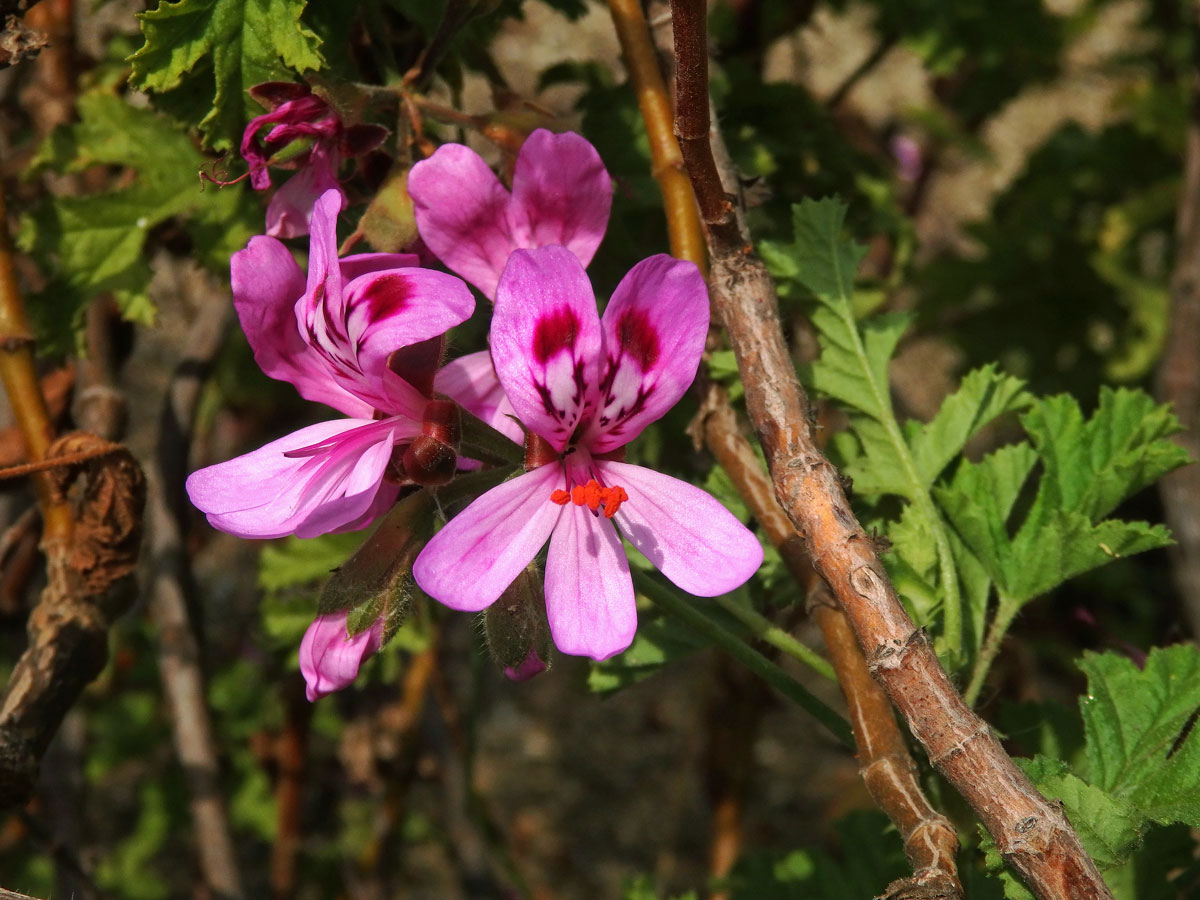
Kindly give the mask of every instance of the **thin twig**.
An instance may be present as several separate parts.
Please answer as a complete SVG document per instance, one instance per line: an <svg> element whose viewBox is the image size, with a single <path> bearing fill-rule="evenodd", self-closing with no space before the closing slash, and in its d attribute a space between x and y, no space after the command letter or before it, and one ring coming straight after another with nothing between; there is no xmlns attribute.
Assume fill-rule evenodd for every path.
<svg viewBox="0 0 1200 900"><path fill-rule="evenodd" d="M915 626L896 595L871 541L849 508L838 472L824 457L814 442L808 399L799 382L780 327L775 289L766 268L752 253L748 236L739 228L729 204L706 205L705 198L724 198L725 191L709 145L705 0L676 0L672 3L677 57L678 101L676 124L708 233L712 264L711 293L715 309L726 326L738 362L749 412L765 453L778 501L799 533L805 536L814 564L841 604L877 677L936 767L975 810L1002 853L1042 900L1095 900L1112 896L1060 807L1046 800L1003 750L988 726L965 705L943 670L924 631Z"/></svg>
<svg viewBox="0 0 1200 900"><path fill-rule="evenodd" d="M1158 393L1161 399L1172 404L1184 430L1176 438L1194 460L1200 460L1200 245L1200 62L1193 73L1193 98L1184 159L1184 176L1176 222L1176 257L1170 283L1171 304L1166 348L1158 369ZM1200 635L1200 467L1195 463L1170 473L1158 483L1167 520L1177 544L1171 549L1172 571L1193 636ZM1196 16L1200 14L1193 8L1192 32L1197 30Z"/></svg>
<svg viewBox="0 0 1200 900"><path fill-rule="evenodd" d="M159 666L171 716L176 751L187 779L195 837L202 875L209 890L223 900L244 896L221 789L217 751L200 665L198 644L189 619L185 593L191 581L186 550L183 545L182 489L199 393L233 316L227 299L214 295L204 304L188 335L185 355L171 381L163 415L148 511L152 570L149 609L157 629Z"/></svg>
<svg viewBox="0 0 1200 900"><path fill-rule="evenodd" d="M649 138L652 162L652 172L663 195L672 257L694 261L705 273L707 268L703 234L696 212L696 205L690 182L683 169L684 159L671 128L672 115L669 95L665 86L640 0L609 0L611 14Z"/></svg>
<svg viewBox="0 0 1200 900"><path fill-rule="evenodd" d="M27 458L32 462L44 459L54 436L54 432L39 385L33 354L34 338L22 303L13 263L13 251L8 229L3 190L0 188L0 377L12 408L14 417L25 444ZM72 531L72 519L66 498L58 495L51 473L40 473L32 477L44 521L43 541L69 543Z"/></svg>

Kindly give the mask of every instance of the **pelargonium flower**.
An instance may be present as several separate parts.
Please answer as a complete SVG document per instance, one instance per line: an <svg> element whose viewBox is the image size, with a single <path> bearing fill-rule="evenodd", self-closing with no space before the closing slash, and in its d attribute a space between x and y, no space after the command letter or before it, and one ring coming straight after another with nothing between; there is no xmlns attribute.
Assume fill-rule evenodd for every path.
<svg viewBox="0 0 1200 900"><path fill-rule="evenodd" d="M557 134L538 128L523 143L514 167L512 192L508 191L478 154L462 144L443 144L431 157L414 165L407 181L419 232L426 245L448 268L477 286L488 298L494 298L499 280L512 251L550 245L566 246L587 266L605 234L612 202L612 182L595 148L578 133ZM514 411L498 381L487 350L456 358L438 373L437 390L455 399L472 413L519 443L523 433L512 417Z"/></svg>
<svg viewBox="0 0 1200 900"><path fill-rule="evenodd" d="M231 259L234 304L258 364L268 376L292 383L304 398L329 405L349 417L310 425L244 456L194 472L187 480L188 494L214 527L246 538L271 538L292 534L303 537L364 527L394 502L399 489L384 478L395 455L420 434L445 331L469 317L475 303L466 284L451 275L414 267L415 257L404 254L361 254L338 260L335 227L341 199L332 189L319 198L313 212L307 280L284 245L271 237L255 237Z"/></svg>
<svg viewBox="0 0 1200 900"><path fill-rule="evenodd" d="M269 82L250 88L251 94L270 111L249 121L243 135L240 152L250 167L249 177L255 190L266 190L272 185L267 165L279 165L299 170L275 194L267 207L267 235L285 238L301 236L308 233L311 213L316 199L329 190L336 190L340 198L340 212L348 203L336 176L344 158L363 154L380 146L388 132L380 126L369 124L346 126L325 101L313 94L307 85L283 82ZM272 162L272 157L288 145L299 140L310 141L311 146L283 163ZM266 125L274 126L263 137L259 131Z"/></svg>
<svg viewBox="0 0 1200 900"><path fill-rule="evenodd" d="M547 447L547 462L483 494L435 535L414 562L414 577L425 592L453 609L478 612L493 603L549 540L545 577L547 617L554 642L562 652L604 659L627 648L636 630L635 598L626 557L616 529L673 583L693 594L712 597L732 590L749 578L762 562L762 549L755 536L706 492L671 477L621 461L624 446L678 401L695 376L709 325L708 301L703 278L693 264L658 255L638 263L620 282L601 318L581 261L563 246L514 251L498 287L490 343L498 378L534 445L540 439Z"/></svg>
<svg viewBox="0 0 1200 900"><path fill-rule="evenodd" d="M351 637L347 631L348 612L344 610L336 613L318 616L306 631L300 646L299 659L301 672L306 682L306 695L310 702L349 686L355 679L364 660L378 651L382 644L384 622L381 617L368 629Z"/></svg>
<svg viewBox="0 0 1200 900"><path fill-rule="evenodd" d="M429 158L414 164L407 181L419 233L427 246L448 268L476 286L489 298L494 298L498 283L513 250L560 244L574 253L585 267L591 261L605 233L612 203L612 182L595 148L578 133L557 134L538 128L524 141L516 160L510 193L478 154L462 144L444 144Z"/></svg>

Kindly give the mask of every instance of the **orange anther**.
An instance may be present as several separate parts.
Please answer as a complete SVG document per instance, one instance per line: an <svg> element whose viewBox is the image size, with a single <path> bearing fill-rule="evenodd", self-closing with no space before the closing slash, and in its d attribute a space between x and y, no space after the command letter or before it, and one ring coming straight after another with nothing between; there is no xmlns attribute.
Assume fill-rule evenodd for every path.
<svg viewBox="0 0 1200 900"><path fill-rule="evenodd" d="M604 498L605 512L605 516L611 519L617 512L621 504L629 499L628 495L622 486L614 486L605 489L606 495Z"/></svg>
<svg viewBox="0 0 1200 900"><path fill-rule="evenodd" d="M586 506L595 514L603 503L606 517L611 518L615 515L621 504L629 499L625 489L619 486L607 487L601 486L595 479L591 479L585 484L576 484L570 491L559 489L552 492L550 497L551 501L559 505L565 505L570 502L577 506Z"/></svg>

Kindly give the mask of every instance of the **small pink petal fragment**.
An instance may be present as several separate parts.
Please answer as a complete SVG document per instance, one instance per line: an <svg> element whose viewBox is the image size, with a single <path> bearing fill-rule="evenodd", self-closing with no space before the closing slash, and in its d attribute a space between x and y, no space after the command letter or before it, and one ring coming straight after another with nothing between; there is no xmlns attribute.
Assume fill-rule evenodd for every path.
<svg viewBox="0 0 1200 900"><path fill-rule="evenodd" d="M549 667L539 656L536 650L531 649L525 660L518 666L506 666L503 671L506 677L513 682L525 682L546 671Z"/></svg>
<svg viewBox="0 0 1200 900"><path fill-rule="evenodd" d="M604 660L627 649L636 633L637 618L634 593L625 552L611 521L581 508L567 505L552 535L546 564L545 583L548 622L554 643L561 652Z"/></svg>
<svg viewBox="0 0 1200 900"><path fill-rule="evenodd" d="M602 341L594 294L580 261L564 247L546 247L530 251L514 251L498 288L491 330L492 355L500 382L521 421L561 453L595 399L594 390Z"/></svg>
<svg viewBox="0 0 1200 900"><path fill-rule="evenodd" d="M463 611L480 611L493 603L513 581L545 544L562 510L548 501L549 494L565 479L560 466L545 466L505 482L479 497L433 537L416 559L413 569L414 578L423 591L452 609Z"/></svg>
<svg viewBox="0 0 1200 900"><path fill-rule="evenodd" d="M319 616L307 630L300 645L299 656L300 668L307 685L307 697L310 702L349 686L355 679L363 662L381 648L384 620L378 620L368 629L352 637L347 634L348 611Z"/></svg>
<svg viewBox="0 0 1200 900"><path fill-rule="evenodd" d="M604 453L628 443L678 402L693 381L704 348L709 322L709 302L704 279L694 264L659 254L648 258L634 266L618 285L603 315L604 356L599 405L584 439L593 453Z"/></svg>
<svg viewBox="0 0 1200 900"><path fill-rule="evenodd" d="M601 460L595 464L608 483L621 483L629 496L614 518L626 538L670 580L685 591L698 596L717 596L733 590L749 579L761 565L763 553L759 539L715 499L702 490L682 481L640 466Z"/></svg>

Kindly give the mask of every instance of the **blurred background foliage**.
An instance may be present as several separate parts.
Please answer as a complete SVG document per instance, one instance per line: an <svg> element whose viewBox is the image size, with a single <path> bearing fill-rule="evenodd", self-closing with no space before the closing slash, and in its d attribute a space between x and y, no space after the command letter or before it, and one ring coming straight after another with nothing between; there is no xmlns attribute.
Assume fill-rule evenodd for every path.
<svg viewBox="0 0 1200 900"><path fill-rule="evenodd" d="M214 532L194 516L189 540L194 618L218 734L224 787L248 894L283 898L706 897L711 811L732 794L744 808L746 854L717 890L732 900L869 897L906 871L901 845L861 788L853 757L796 711L647 606L632 650L601 665L559 656L551 672L523 686L505 682L470 617L425 607L347 691L308 707L294 657L326 576L357 547L361 535L251 545ZM865 247L855 311L913 314L889 369L898 418L929 419L967 371L995 361L1038 396L1068 391L1090 416L1104 387L1150 387L1169 326L1167 295L1196 37L1185 0L1013 0L999 5L910 0L717 0L710 4L716 114L742 178L755 238L785 245L793 239L793 203L835 194L848 204L847 228ZM87 310L101 295L115 312L131 419L128 442L147 459L161 438L153 424L202 299L227 294L228 256L261 228L264 199L243 184L219 189L196 180L201 169L221 181L243 174L235 148L254 105L243 88L270 78L396 84L437 32L442 6L422 0L284 1L293 29L254 30L270 3L188 0L175 4L68 2L65 107L57 122L42 106L53 87L44 56L0 77L5 176L20 179L13 201L40 349L64 359L87 347ZM38 896L157 899L199 895L186 783L172 748L149 622L142 602L112 633L110 666L71 714L45 762L43 791L29 811L0 825L0 884ZM492 129L577 128L597 146L617 185L608 235L590 270L601 297L638 258L667 246L646 137L604 6L592 0L481 0L449 42L426 92L431 103L470 114ZM1027 606L1002 652L980 703L1017 754L1073 761L1083 750L1075 699L1086 686L1076 660L1086 649L1132 655L1184 638L1183 608L1162 550L1111 562ZM191 466L210 464L273 438L320 414L257 370L242 336L231 334L207 384ZM1121 898L1185 897L1200 884L1192 835L1177 825L1153 831L1114 886ZM727 477L686 433L697 405L689 398L630 447L631 459L701 483L745 518ZM816 645L799 593L773 553L741 597ZM13 581L13 567L0 583L0 675L17 659L36 578ZM808 292L784 279L780 296L799 361L816 356ZM986 876L983 856L968 846L961 862L969 898L1018 896L1019 886ZM353 222L379 188L387 163L367 159L350 184ZM464 139L501 164L502 148L433 114L425 128L442 140ZM966 447L971 461L1018 434L1011 414ZM1143 491L1116 510L1122 518L1162 522L1157 496ZM455 353L481 348L488 314L483 302L474 320L455 332ZM290 871L276 871L282 826L300 843ZM709 374L739 392L729 354L713 354ZM961 824L970 818L932 777L932 795ZM840 703L834 687L799 669L795 674L830 703ZM357 112L402 132L397 110ZM12 522L19 497L0 494L0 522ZM299 779L302 802L285 814L282 797Z"/></svg>

